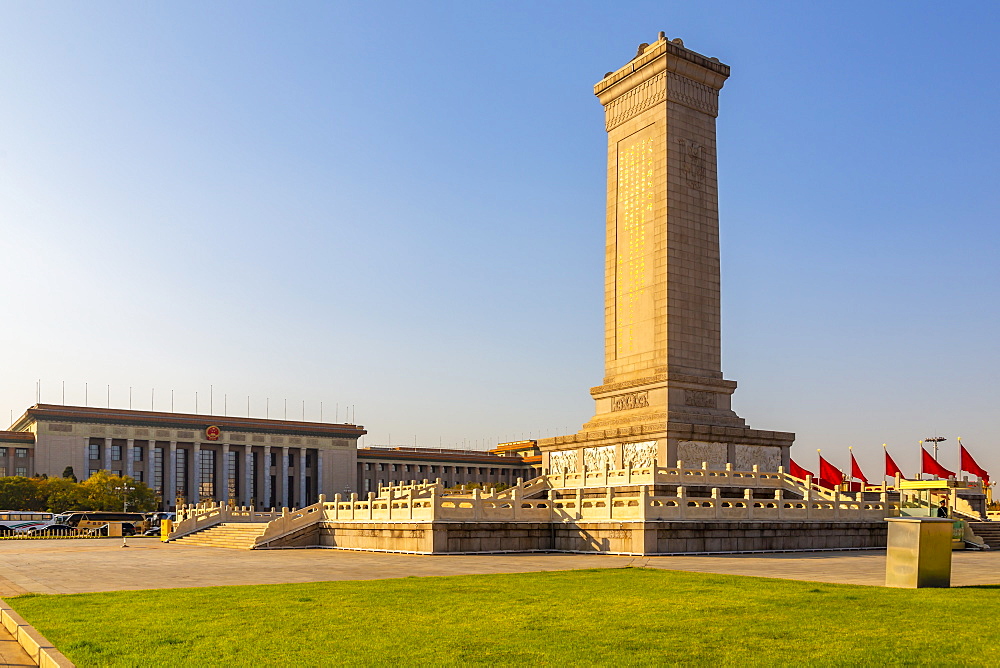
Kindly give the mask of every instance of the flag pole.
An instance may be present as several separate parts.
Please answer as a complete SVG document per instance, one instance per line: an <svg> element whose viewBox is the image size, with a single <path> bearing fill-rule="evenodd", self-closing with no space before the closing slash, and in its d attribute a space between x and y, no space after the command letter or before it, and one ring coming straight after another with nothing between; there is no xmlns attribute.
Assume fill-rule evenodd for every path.
<svg viewBox="0 0 1000 668"><path fill-rule="evenodd" d="M924 473L923 468L923 445L924 441L920 439L919 443L919 447L921 451L920 460L920 469L919 480L923 480Z"/></svg>
<svg viewBox="0 0 1000 668"><path fill-rule="evenodd" d="M883 462L883 479L882 492L886 492L886 466L887 444L883 442L883 449L884 453Z"/></svg>

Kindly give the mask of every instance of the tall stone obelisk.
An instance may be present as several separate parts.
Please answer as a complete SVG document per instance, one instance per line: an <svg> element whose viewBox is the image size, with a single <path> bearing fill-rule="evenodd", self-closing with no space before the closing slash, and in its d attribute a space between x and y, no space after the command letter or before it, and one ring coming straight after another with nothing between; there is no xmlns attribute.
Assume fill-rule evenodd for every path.
<svg viewBox="0 0 1000 668"><path fill-rule="evenodd" d="M703 461L720 468L730 461L735 468L748 469L753 463L768 471L787 464L794 433L752 430L730 407L736 382L724 379L721 368L719 227L715 124L719 93L729 75L729 66L686 49L680 39L668 41L662 32L656 43L640 45L637 55L624 67L607 75L594 89L605 110L605 124L608 135L607 226L605 273L605 376L602 384L590 390L596 402L595 416L575 435L542 440L543 463L549 470L619 466L657 461L664 465L680 459L698 467Z"/></svg>

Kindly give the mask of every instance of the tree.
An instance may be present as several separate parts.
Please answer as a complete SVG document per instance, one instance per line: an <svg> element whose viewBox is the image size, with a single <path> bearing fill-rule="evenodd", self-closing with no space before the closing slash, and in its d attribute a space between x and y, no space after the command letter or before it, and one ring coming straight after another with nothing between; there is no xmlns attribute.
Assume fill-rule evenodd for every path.
<svg viewBox="0 0 1000 668"><path fill-rule="evenodd" d="M0 477L0 509L9 510L45 510L45 499L40 488L40 480L18 476Z"/></svg>
<svg viewBox="0 0 1000 668"><path fill-rule="evenodd" d="M74 470L72 466L67 466L64 470L62 474L62 478L71 479L75 483L79 481L75 475Z"/></svg>
<svg viewBox="0 0 1000 668"><path fill-rule="evenodd" d="M70 478L63 477L61 478L52 478L42 481L39 486L41 495L45 500L45 507L49 512L60 513L72 510L80 510L87 509L82 505L81 486Z"/></svg>
<svg viewBox="0 0 1000 668"><path fill-rule="evenodd" d="M102 469L80 484L80 501L87 510L110 511L122 511L125 498L120 488L126 487L133 488L127 495L129 512L147 512L155 510L157 506L155 492L144 484L136 481L128 476L114 475Z"/></svg>

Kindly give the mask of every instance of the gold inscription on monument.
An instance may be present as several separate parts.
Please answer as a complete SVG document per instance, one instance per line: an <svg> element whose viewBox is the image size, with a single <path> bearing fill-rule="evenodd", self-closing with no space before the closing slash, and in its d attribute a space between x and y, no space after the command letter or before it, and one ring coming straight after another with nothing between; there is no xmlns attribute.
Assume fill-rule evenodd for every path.
<svg viewBox="0 0 1000 668"><path fill-rule="evenodd" d="M651 126L619 142L617 159L616 253L616 358L621 358L653 350L654 344L653 260L654 170L654 142Z"/></svg>

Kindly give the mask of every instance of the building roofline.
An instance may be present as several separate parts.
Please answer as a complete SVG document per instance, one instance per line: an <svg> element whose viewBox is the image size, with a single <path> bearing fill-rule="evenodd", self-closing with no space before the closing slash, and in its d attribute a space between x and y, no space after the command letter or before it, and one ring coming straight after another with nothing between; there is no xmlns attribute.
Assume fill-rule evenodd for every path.
<svg viewBox="0 0 1000 668"><path fill-rule="evenodd" d="M15 443L24 443L35 444L35 434L31 432L9 431L0 431L0 442Z"/></svg>
<svg viewBox="0 0 1000 668"><path fill-rule="evenodd" d="M409 448L405 449L357 448L357 459L388 459L422 461L438 461L489 464L499 466L525 466L521 457L502 457L481 452L446 450Z"/></svg>
<svg viewBox="0 0 1000 668"><path fill-rule="evenodd" d="M33 423L40 421L106 423L173 428L204 428L214 425L225 431L254 433L277 433L319 437L343 437L356 438L367 433L363 426L348 424L337 424L197 414L188 414L88 407L37 404L27 409L10 428L15 431L25 431Z"/></svg>

